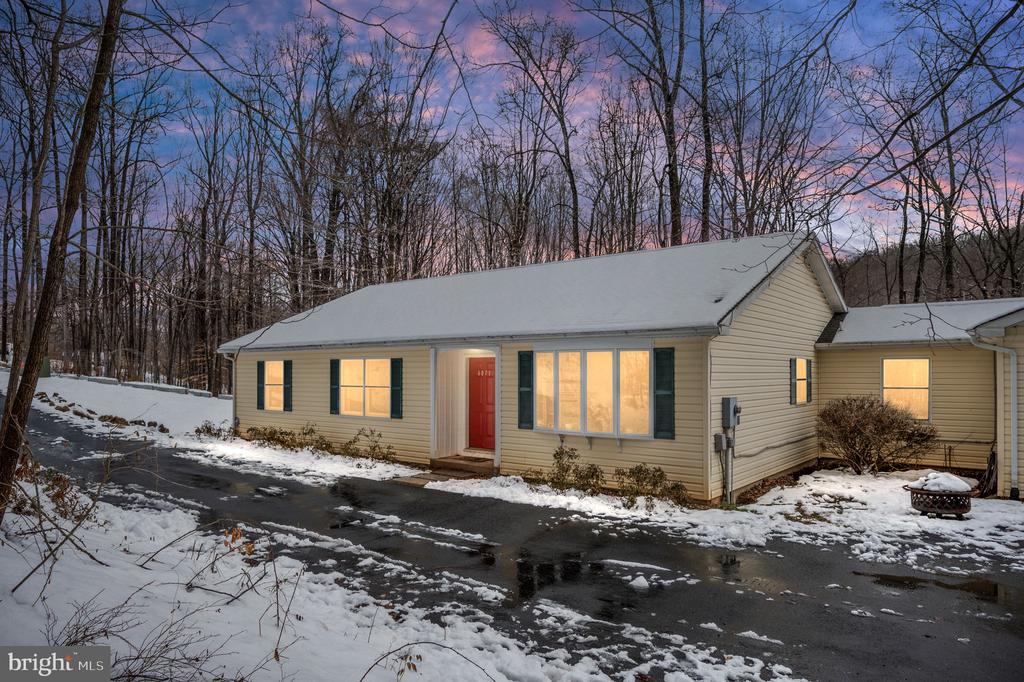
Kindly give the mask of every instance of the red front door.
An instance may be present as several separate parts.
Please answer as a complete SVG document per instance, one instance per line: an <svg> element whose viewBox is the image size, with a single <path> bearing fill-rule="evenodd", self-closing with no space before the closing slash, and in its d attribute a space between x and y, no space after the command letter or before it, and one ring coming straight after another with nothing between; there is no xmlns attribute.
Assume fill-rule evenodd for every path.
<svg viewBox="0 0 1024 682"><path fill-rule="evenodd" d="M495 359L491 357L469 358L468 414L469 427L468 442L470 448L494 449L495 445Z"/></svg>

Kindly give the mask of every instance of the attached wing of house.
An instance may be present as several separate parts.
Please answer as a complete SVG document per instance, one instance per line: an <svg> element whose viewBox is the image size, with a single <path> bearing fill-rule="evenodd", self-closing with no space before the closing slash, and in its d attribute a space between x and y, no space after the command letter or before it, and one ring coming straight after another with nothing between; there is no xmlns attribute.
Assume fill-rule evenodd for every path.
<svg viewBox="0 0 1024 682"><path fill-rule="evenodd" d="M437 466L465 465L485 472L522 473L550 467L553 450L564 443L607 471L640 463L661 467L698 499L712 499L781 472L805 466L820 455L814 430L818 406L832 397L857 392L888 395L889 399L925 402L945 441L934 462L984 468L988 452L999 447L996 372L1003 353L971 346L970 329L1024 308L1024 301L933 305L931 310L847 309L816 239L800 232L771 235L370 286L223 344L219 350L234 360L236 425L243 434L251 427L314 428L337 444L372 429L406 461ZM735 398L742 407L731 486L713 443L723 424L722 399ZM922 366L888 360L928 358L929 386L901 393L891 384L899 367L906 373ZM968 387L978 403L962 409L954 398Z"/></svg>

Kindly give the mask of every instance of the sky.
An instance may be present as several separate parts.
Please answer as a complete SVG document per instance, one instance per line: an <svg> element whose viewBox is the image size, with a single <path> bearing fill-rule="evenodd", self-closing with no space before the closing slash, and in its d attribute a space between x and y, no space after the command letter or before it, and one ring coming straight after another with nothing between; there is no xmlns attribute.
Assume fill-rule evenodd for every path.
<svg viewBox="0 0 1024 682"><path fill-rule="evenodd" d="M432 44L453 0L382 0L285 0L228 0L229 4L214 5L222 10L203 36L237 64L253 40L272 40L282 27L310 16L336 21L337 17L328 6L371 24L386 19L390 31L415 44ZM494 112L504 77L500 69L486 67L504 55L486 30L479 8L491 6L489 0L457 0L444 30L469 82L469 93L458 87L460 74L445 54L439 95L447 97L447 88L456 90L452 111L447 119L449 125L466 125L472 120L471 111L487 121ZM894 14L889 0L859 0L833 41L830 56L847 64L866 63L873 50L887 46L894 38ZM583 124L595 114L603 83L614 71L617 62L600 47L600 23L585 12L574 11L568 1L521 0L514 5L521 12L547 13L573 26L589 43L601 67L588 76L574 107L575 118ZM835 15L846 5L846 0L825 0L824 4L790 0L755 0L739 4L739 12L767 9L768 20L790 28ZM353 56L368 51L371 42L384 36L380 29L346 22L353 31L349 47ZM870 214L887 221L893 217L878 213L878 200L867 195L851 200L848 208L859 218ZM1024 169L1024 135L1014 135L1009 159ZM209 4L200 0L172 0L170 6L196 12L208 11ZM990 0L997 6L1010 0ZM192 83L198 90L210 84ZM712 9L719 0L708 0ZM168 139L168 149L176 145ZM183 127L178 134L187 134Z"/></svg>

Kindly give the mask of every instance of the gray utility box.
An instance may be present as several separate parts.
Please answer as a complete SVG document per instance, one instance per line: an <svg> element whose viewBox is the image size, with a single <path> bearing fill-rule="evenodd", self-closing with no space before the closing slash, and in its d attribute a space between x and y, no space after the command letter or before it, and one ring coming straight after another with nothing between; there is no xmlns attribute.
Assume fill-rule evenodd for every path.
<svg viewBox="0 0 1024 682"><path fill-rule="evenodd" d="M740 414L742 409L738 402L738 398L734 397L722 397L722 428L728 430L736 428L740 422Z"/></svg>

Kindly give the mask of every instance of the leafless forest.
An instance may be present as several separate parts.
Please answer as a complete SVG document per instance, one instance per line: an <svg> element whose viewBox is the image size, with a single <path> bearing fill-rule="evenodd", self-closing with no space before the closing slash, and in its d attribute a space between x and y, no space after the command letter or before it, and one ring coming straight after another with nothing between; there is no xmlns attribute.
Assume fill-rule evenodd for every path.
<svg viewBox="0 0 1024 682"><path fill-rule="evenodd" d="M3 239L0 353L18 365L51 356L66 370L182 383L216 392L231 390L227 365L214 352L220 342L355 289L374 283L784 230L814 230L825 243L851 304L1022 295L1024 192L1021 106L1024 102L1024 9L1015 1L901 0L894 3L823 3L795 13L774 5L673 0L573 0L555 14L509 2L438 5L423 33L397 28L404 15L346 14L316 0L275 30L226 43L210 37L232 21L233 6L178 10L156 1L0 2L0 192ZM866 18L886 25L885 38L860 39Z"/></svg>

